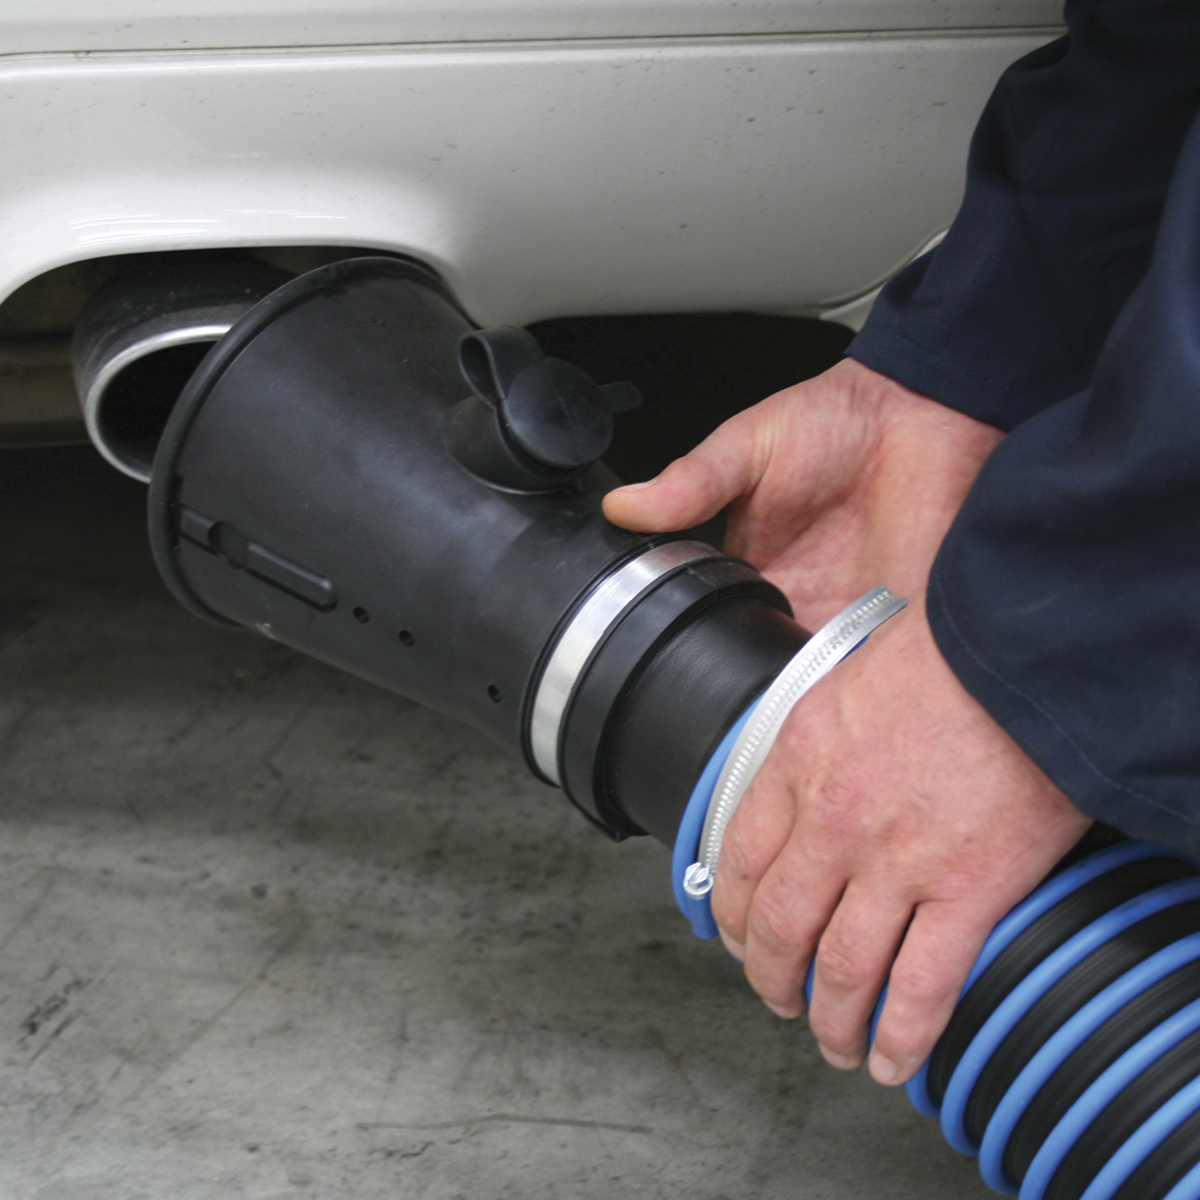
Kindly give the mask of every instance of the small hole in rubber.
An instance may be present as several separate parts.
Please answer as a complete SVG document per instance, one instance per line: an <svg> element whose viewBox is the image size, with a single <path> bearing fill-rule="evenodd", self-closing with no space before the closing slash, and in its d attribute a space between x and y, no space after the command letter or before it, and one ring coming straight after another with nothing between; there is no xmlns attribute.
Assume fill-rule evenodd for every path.
<svg viewBox="0 0 1200 1200"><path fill-rule="evenodd" d="M399 631L398 638L401 643L406 647L410 648L414 645L416 640L413 634L408 629Z"/></svg>
<svg viewBox="0 0 1200 1200"><path fill-rule="evenodd" d="M370 614L362 607L357 607L353 609L353 616L358 622L365 625L370 622Z"/></svg>
<svg viewBox="0 0 1200 1200"><path fill-rule="evenodd" d="M502 698L500 690L496 685L492 684L487 687L487 694L493 703L500 703Z"/></svg>

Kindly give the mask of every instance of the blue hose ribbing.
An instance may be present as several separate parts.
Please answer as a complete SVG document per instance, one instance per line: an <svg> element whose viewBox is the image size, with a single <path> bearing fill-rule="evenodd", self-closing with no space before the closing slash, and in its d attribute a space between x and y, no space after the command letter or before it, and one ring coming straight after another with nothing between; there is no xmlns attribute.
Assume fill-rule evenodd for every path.
<svg viewBox="0 0 1200 1200"><path fill-rule="evenodd" d="M1132 1047L1097 1078L1063 1116L1046 1138L1030 1166L1020 1189L1021 1200L1040 1200L1063 1159L1079 1137L1105 1108L1150 1065L1185 1036L1200 1027L1200 999L1169 1017Z"/></svg>
<svg viewBox="0 0 1200 1200"><path fill-rule="evenodd" d="M1194 1079L1172 1097L1130 1137L1108 1161L1084 1192L1080 1200L1110 1200L1114 1193L1129 1176L1176 1127L1200 1108L1200 1079Z"/></svg>
<svg viewBox="0 0 1200 1200"><path fill-rule="evenodd" d="M1154 984L1189 962L1200 959L1200 932L1172 944L1127 972L1095 996L1052 1036L1030 1060L1005 1095L988 1125L980 1151L980 1169L984 1179L994 1190L1015 1194L1018 1190L1017 1183L1004 1175L1003 1160L1008 1140L1025 1109L1040 1089L1071 1053L1118 1011Z"/></svg>
<svg viewBox="0 0 1200 1200"><path fill-rule="evenodd" d="M1200 1164L1196 1164L1167 1194L1162 1200L1200 1200Z"/></svg>
<svg viewBox="0 0 1200 1200"><path fill-rule="evenodd" d="M1200 903L1200 875L1149 887L1079 929L1011 984L988 982L988 987L1006 987L955 1063L940 1107L928 1093L928 1060L906 1088L917 1110L940 1120L948 1142L963 1153L979 1153L982 1178L997 1191L1017 1193L1018 1181L1005 1177L1007 1145L1028 1108L1055 1074L1085 1042L1147 991L1200 958L1200 924L1165 947L1147 948L1145 957L1072 1012L1066 996L1062 1023L1033 1052L1000 1098L980 1102L995 1105L977 1148L966 1132L966 1115L976 1085L1020 1022L1044 999L1052 989L1071 971L1146 920L1173 907ZM1019 1188L1020 1200L1041 1200L1064 1160L1097 1119L1123 1094L1136 1096L1139 1077L1184 1038L1200 1029L1200 997L1173 1011L1164 1011L1157 1025L1094 1078L1080 1077L1075 1100L1051 1129L1021 1129L1033 1157ZM1075 892L1106 874L1142 860L1172 858L1200 871L1200 863L1160 847L1138 842L1124 842L1092 854L1050 878L1000 922L985 943L962 990L963 997L1001 956L1057 905L1072 905ZM1167 1098L1120 1146L1103 1147L1103 1133L1090 1135L1101 1148L1084 1154L1108 1156L1098 1168L1076 1155L1070 1170L1085 1173L1080 1200L1110 1200L1181 1124L1200 1111L1200 1064L1193 1079ZM708 897L692 898L683 888L683 874L696 859L697 847L711 798L752 706L716 750L691 795L673 851L673 880L677 901L699 937L717 936ZM1196 1147L1197 1161L1164 1193L1145 1200L1200 1200L1200 1146ZM1157 1169L1164 1182L1154 1185L1159 1193L1166 1189L1185 1144L1178 1135ZM870 1033L872 1043L887 993L886 986L875 1008ZM804 992L811 1001L813 970L811 963ZM1058 1114L1044 1099L1042 1109Z"/></svg>
<svg viewBox="0 0 1200 1200"><path fill-rule="evenodd" d="M1110 870L1137 860L1165 855L1169 852L1145 842L1124 842L1091 855L1046 881L1004 917L989 936L974 964L960 995L965 995L978 978L1007 947L1037 919L1080 887ZM941 1109L928 1093L928 1074L929 1064L928 1059L906 1087L909 1099L922 1114L934 1119L940 1119Z"/></svg>
<svg viewBox="0 0 1200 1200"><path fill-rule="evenodd" d="M960 1060L950 1080L942 1106L941 1121L943 1133L952 1146L964 1153L975 1154L979 1148L970 1141L963 1125L967 1102L974 1086L991 1056L1016 1024L1056 981L1118 933L1164 908L1200 898L1200 877L1171 883L1147 892L1123 904L1096 920L1053 952L1014 988L987 1020Z"/></svg>

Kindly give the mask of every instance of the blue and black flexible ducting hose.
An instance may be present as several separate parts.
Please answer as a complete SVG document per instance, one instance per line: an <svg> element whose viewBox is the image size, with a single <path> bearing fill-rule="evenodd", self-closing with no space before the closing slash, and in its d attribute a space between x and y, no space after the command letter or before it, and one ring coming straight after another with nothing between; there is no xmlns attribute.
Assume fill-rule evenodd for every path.
<svg viewBox="0 0 1200 1200"><path fill-rule="evenodd" d="M916 1108L939 1121L950 1145L979 1157L982 1176L992 1188L1031 1200L1200 1200L1200 863L1174 852L1138 841L1118 841L1063 866L1001 921L979 954L948 1027L906 1092ZM673 875L677 900L700 938L717 936L707 897L687 894L682 875L695 856L700 824L722 768L745 725L744 717L722 743L699 782L676 844Z"/></svg>

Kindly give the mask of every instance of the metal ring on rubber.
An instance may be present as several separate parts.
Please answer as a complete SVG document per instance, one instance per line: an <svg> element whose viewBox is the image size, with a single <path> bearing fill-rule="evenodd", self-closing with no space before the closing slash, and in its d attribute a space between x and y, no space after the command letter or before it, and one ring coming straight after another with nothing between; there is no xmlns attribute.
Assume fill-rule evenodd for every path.
<svg viewBox="0 0 1200 1200"><path fill-rule="evenodd" d="M530 725L530 744L535 763L543 775L555 785L562 782L559 758L559 736L572 693L590 658L609 632L644 592L670 574L702 560L722 557L720 552L700 542L677 541L656 546L626 562L596 585L571 618L551 651L535 694Z"/></svg>

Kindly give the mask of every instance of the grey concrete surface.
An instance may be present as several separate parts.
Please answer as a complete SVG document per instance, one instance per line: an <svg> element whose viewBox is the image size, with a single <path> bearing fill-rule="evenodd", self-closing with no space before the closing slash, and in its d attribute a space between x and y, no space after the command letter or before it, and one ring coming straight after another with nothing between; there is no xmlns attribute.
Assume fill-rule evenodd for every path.
<svg viewBox="0 0 1200 1200"><path fill-rule="evenodd" d="M612 846L499 750L457 724L252 635L207 626L179 609L154 576L142 529L142 491L85 449L4 452L0 458L0 1190L2 1200L309 1200L685 1197L701 1200L974 1200L993 1193L902 1095L824 1067L802 1022L780 1023L760 1005L720 947L695 941L670 900L666 851L646 839Z"/></svg>

